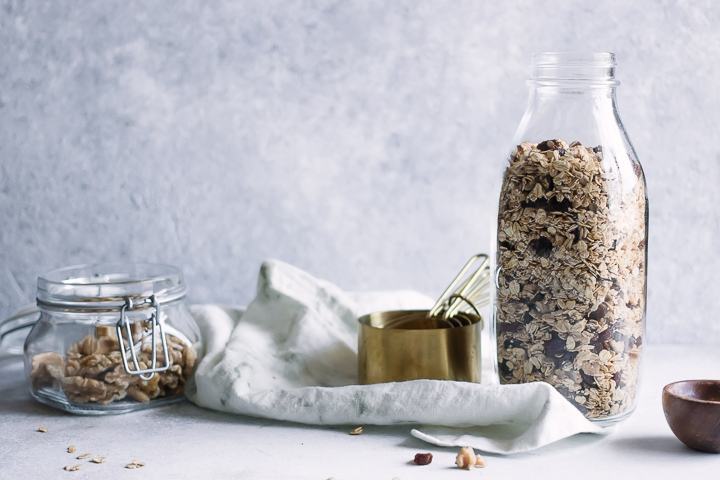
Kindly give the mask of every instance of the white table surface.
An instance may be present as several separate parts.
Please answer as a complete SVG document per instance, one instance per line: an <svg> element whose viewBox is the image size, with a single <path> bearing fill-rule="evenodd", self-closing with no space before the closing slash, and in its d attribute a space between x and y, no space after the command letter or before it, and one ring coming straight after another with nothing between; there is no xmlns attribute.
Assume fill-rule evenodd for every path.
<svg viewBox="0 0 720 480"><path fill-rule="evenodd" d="M363 435L353 436L347 434L351 427L317 427L225 414L199 408L188 402L164 408L117 416L89 417L70 415L40 404L29 397L20 362L0 363L0 478L217 478L308 479L323 480L333 476L336 480L355 479L493 478L574 479L667 479L720 478L720 455L702 453L687 448L675 438L664 420L661 404L661 387L673 381L695 378L720 378L720 346L649 345L645 353L643 377L638 408L632 417L607 436L584 434L567 439L530 453L511 456L485 455L487 467L470 472L454 468L455 449L434 447L410 436L410 426L389 427L365 426ZM431 452L434 456L431 466L414 466L411 461L418 452ZM76 455L87 452L108 458L102 465L75 460ZM128 470L123 467L135 458L147 463L142 469ZM81 471L65 472L62 467L82 463ZM77 452L71 455L66 452L68 445L76 445ZM48 433L36 432L39 426L47 427Z"/></svg>

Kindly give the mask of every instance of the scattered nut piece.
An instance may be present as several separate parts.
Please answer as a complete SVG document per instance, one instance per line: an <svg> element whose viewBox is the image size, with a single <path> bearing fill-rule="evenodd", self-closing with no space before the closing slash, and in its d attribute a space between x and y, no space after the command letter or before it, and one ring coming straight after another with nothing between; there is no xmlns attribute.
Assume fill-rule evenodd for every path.
<svg viewBox="0 0 720 480"><path fill-rule="evenodd" d="M431 463L433 457L431 453L419 453L415 455L414 462L417 465L427 465Z"/></svg>
<svg viewBox="0 0 720 480"><path fill-rule="evenodd" d="M133 464L137 467L141 467L145 466L145 463L137 460L133 460L132 463Z"/></svg>
<svg viewBox="0 0 720 480"><path fill-rule="evenodd" d="M458 454L456 458L456 465L460 468L464 468L470 470L474 469L475 466L484 467L487 465L481 455L476 455L474 451L471 447L463 447Z"/></svg>
<svg viewBox="0 0 720 480"><path fill-rule="evenodd" d="M131 463L132 464L127 464L125 468L129 469L133 469L138 468L135 464Z"/></svg>
<svg viewBox="0 0 720 480"><path fill-rule="evenodd" d="M358 435L362 433L363 433L363 427L357 427L349 432L350 435Z"/></svg>
<svg viewBox="0 0 720 480"><path fill-rule="evenodd" d="M79 459L82 460L82 459L86 459L92 457L92 454L88 453L80 455L79 456L75 458Z"/></svg>
<svg viewBox="0 0 720 480"><path fill-rule="evenodd" d="M104 463L106 459L105 457L94 457L96 458L92 458L91 461L92 462L97 464Z"/></svg>
<svg viewBox="0 0 720 480"><path fill-rule="evenodd" d="M81 469L82 467L83 466L79 464L72 467L71 467L67 465L64 468L64 470L69 471L76 471Z"/></svg>
<svg viewBox="0 0 720 480"><path fill-rule="evenodd" d="M68 447L67 450L68 453L74 453L76 449L75 450L75 446L72 445Z"/></svg>
<svg viewBox="0 0 720 480"><path fill-rule="evenodd" d="M47 433L47 429L44 427L39 427L37 430L38 432Z"/></svg>

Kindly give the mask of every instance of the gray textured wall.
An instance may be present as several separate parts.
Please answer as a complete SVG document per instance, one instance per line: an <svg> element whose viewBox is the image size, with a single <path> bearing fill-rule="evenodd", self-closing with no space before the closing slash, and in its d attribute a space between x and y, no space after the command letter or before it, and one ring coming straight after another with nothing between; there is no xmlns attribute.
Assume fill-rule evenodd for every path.
<svg viewBox="0 0 720 480"><path fill-rule="evenodd" d="M55 0L50 2L3 1L0 10L0 316L33 299L37 275L51 268L84 262L127 260L167 262L183 267L191 287L191 302L245 303L252 298L258 266L267 257L282 259L349 289L413 288L435 297L469 255L488 248L495 177L526 104L530 52L544 50L614 51L618 57L619 109L647 173L651 206L648 331L651 341L720 342L715 286L720 262L715 245L720 234L718 127L720 120L720 6L714 1L557 2L485 1L148 2Z"/></svg>

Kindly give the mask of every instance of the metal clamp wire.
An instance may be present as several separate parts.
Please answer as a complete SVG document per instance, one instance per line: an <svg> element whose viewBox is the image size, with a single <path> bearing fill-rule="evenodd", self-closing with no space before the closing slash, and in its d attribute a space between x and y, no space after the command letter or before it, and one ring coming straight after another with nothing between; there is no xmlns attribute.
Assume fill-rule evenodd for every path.
<svg viewBox="0 0 720 480"><path fill-rule="evenodd" d="M169 351L168 353L167 343L159 313L159 307L154 294L142 302L136 303L129 297L126 298L125 303L121 308L121 317L116 326L116 330L121 347L120 349L123 365L127 374L132 375L138 375L141 380L146 381L151 380L156 372L160 372L168 370L170 366ZM131 310L135 307L149 303L155 310L150 319L151 327L152 359L150 368L142 369L140 367L136 352L136 346L134 342L131 328L131 324L125 312ZM158 329L162 345L164 365L163 367L157 367L157 354L156 331ZM133 364L135 368L131 370L128 363L127 354L123 343L122 332L123 325L125 327L128 345ZM138 346L142 348L142 337Z"/></svg>

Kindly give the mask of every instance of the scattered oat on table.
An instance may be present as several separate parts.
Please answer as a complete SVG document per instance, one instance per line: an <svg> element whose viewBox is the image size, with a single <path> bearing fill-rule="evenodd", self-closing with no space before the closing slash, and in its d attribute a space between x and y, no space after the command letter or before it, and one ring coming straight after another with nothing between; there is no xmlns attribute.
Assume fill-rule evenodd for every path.
<svg viewBox="0 0 720 480"><path fill-rule="evenodd" d="M141 467L145 466L145 463L137 460L133 460L132 463L133 464L137 467Z"/></svg>
<svg viewBox="0 0 720 480"><path fill-rule="evenodd" d="M130 469L134 469L138 468L135 464L131 463L132 464L127 464L125 467L125 468Z"/></svg>
<svg viewBox="0 0 720 480"><path fill-rule="evenodd" d="M482 456L476 455L472 447L463 447L458 454L456 458L456 464L459 468L463 468L468 470L472 470L476 466L483 467L487 466Z"/></svg>
<svg viewBox="0 0 720 480"><path fill-rule="evenodd" d="M67 450L68 453L74 453L76 449L75 450L75 446L72 445L68 447Z"/></svg>
<svg viewBox="0 0 720 480"><path fill-rule="evenodd" d="M94 457L96 458L92 458L91 462L98 464L103 463L105 462L106 458L104 457Z"/></svg>
<svg viewBox="0 0 720 480"><path fill-rule="evenodd" d="M77 471L81 469L82 467L83 466L79 464L72 467L66 465L64 468L64 470L69 471Z"/></svg>
<svg viewBox="0 0 720 480"><path fill-rule="evenodd" d="M349 432L350 435L358 435L362 433L363 433L363 427L357 427Z"/></svg>
<svg viewBox="0 0 720 480"><path fill-rule="evenodd" d="M36 430L39 432L43 433L47 433L47 429L44 427L40 427Z"/></svg>
<svg viewBox="0 0 720 480"><path fill-rule="evenodd" d="M79 456L75 458L79 459L82 460L82 459L86 459L92 457L92 455L91 453L87 453L85 454L79 455Z"/></svg>

